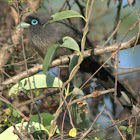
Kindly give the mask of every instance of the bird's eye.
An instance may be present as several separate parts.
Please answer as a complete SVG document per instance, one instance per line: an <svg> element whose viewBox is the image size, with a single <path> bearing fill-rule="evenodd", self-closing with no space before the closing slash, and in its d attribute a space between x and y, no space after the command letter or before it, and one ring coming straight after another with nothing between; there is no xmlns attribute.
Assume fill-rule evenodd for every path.
<svg viewBox="0 0 140 140"><path fill-rule="evenodd" d="M31 21L32 26L33 25L37 25L38 24L38 20L34 19Z"/></svg>

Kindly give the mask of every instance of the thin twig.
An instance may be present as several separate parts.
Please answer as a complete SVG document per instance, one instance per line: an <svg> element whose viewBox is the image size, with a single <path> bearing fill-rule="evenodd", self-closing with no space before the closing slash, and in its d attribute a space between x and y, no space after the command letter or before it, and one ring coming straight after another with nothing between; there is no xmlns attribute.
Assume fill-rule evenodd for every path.
<svg viewBox="0 0 140 140"><path fill-rule="evenodd" d="M61 139L63 139L63 132L64 126L65 118L67 111L66 109L63 116L61 131Z"/></svg>
<svg viewBox="0 0 140 140"><path fill-rule="evenodd" d="M113 32L108 38L106 42L101 46L104 47L105 47L114 35L118 30L119 28L119 26L121 22L121 19L118 23L117 27L116 28Z"/></svg>
<svg viewBox="0 0 140 140"><path fill-rule="evenodd" d="M122 4L122 0L119 0L119 4L117 8L117 13L115 21L114 29L115 31L115 27L116 28L118 24L120 19L121 9ZM113 38L113 40L115 40L116 42L117 36L117 32L116 32Z"/></svg>
<svg viewBox="0 0 140 140"><path fill-rule="evenodd" d="M79 140L83 140L93 129L93 127L95 123L104 111L105 109L105 104L103 108L103 109L95 119L88 130L85 132Z"/></svg>
<svg viewBox="0 0 140 140"><path fill-rule="evenodd" d="M110 126L101 130L94 130L96 131L91 134L94 135L100 133L109 129L115 126L116 125L128 120L133 118L139 115L140 114L140 110L139 112L135 114L130 116L130 117L120 121L118 121ZM89 136L90 136L90 135L89 134Z"/></svg>
<svg viewBox="0 0 140 140"><path fill-rule="evenodd" d="M115 73L116 71L115 78L115 87L114 100L115 104L116 103L117 89L118 73L117 75L118 71L119 61L119 53L121 46L122 42L128 33L132 30L133 30L134 26L135 28L136 26L140 21L140 18L138 21L133 24L123 36L118 46L118 50L114 53L117 54L117 59Z"/></svg>
<svg viewBox="0 0 140 140"><path fill-rule="evenodd" d="M140 34L140 22L139 25L139 30L136 41L133 48L132 53L133 55L135 47L138 41ZM137 12L136 10L136 12L138 19L139 20L140 20L139 16Z"/></svg>
<svg viewBox="0 0 140 140"><path fill-rule="evenodd" d="M70 106L81 101L91 98L95 98L102 95L114 92L114 88L113 88L111 89L110 89L102 91L95 91L91 94L87 95L83 97L81 97L72 101L69 103L68 102L68 106Z"/></svg>
<svg viewBox="0 0 140 140"><path fill-rule="evenodd" d="M16 83L20 80L26 77L27 77L27 72L25 71L22 72L16 75L11 78L6 80L0 84L0 90L4 89L7 87L5 86L12 83ZM94 55L99 55L107 53L113 52L117 50L118 50L118 45L116 44L113 45L105 47L101 48L103 47L98 47L94 49ZM69 58L71 58L76 54L70 54L72 55L65 56L63 57L63 61L62 59L58 59L54 60L50 66L51 67L53 67L68 63L69 62ZM134 45L137 38L137 36L134 36L133 38L126 42L121 44L121 48L120 48L121 50L133 47L133 45ZM38 73L40 71L42 71L42 65L36 64L36 65L28 70L29 75L32 75ZM92 49L88 50L86 50L83 55L85 58L91 56ZM136 42L139 43L140 43L140 41Z"/></svg>
<svg viewBox="0 0 140 140"><path fill-rule="evenodd" d="M121 136L123 140L125 140L125 139L117 126L116 124L115 126L117 130ZM114 125L115 123L109 112L106 110L106 111L108 114L113 123Z"/></svg>
<svg viewBox="0 0 140 140"><path fill-rule="evenodd" d="M7 104L9 104L15 108L13 109L16 109L20 114L23 118L26 118L24 119L28 121L30 119L24 115L19 109L16 108L18 107L13 106L8 100L1 95L0 96L0 100L6 103Z"/></svg>
<svg viewBox="0 0 140 140"><path fill-rule="evenodd" d="M12 125L14 129L13 133L17 135L20 140L23 140L23 138L19 131L17 129L13 122L7 117L6 116L7 119Z"/></svg>
<svg viewBox="0 0 140 140"><path fill-rule="evenodd" d="M68 106L65 98L63 98L64 100L60 105L55 114L55 119L54 117L51 127L50 136L50 138L53 132L54 127L55 128L57 117L58 119L60 112L61 114L62 108L62 106L65 102L67 106L68 109ZM69 76L69 78L63 85L62 89L60 93L62 95L64 93L65 88L70 81L71 81L78 69L76 70L75 70L71 76L70 78ZM72 124L74 127L73 123ZM64 96L62 96L62 97L63 97Z"/></svg>
<svg viewBox="0 0 140 140"><path fill-rule="evenodd" d="M130 73L140 71L140 68L132 68L134 69L127 70L120 72L118 72L118 75L121 75Z"/></svg>
<svg viewBox="0 0 140 140"><path fill-rule="evenodd" d="M95 0L92 0L90 6L90 8L88 14L88 18L86 13L86 20L87 18L86 24L84 28L83 35L81 43L81 49L82 55L85 49L86 36L88 31L88 27L91 15L93 5L94 1ZM88 3L87 1L87 5L88 7ZM87 7L86 10L88 10Z"/></svg>

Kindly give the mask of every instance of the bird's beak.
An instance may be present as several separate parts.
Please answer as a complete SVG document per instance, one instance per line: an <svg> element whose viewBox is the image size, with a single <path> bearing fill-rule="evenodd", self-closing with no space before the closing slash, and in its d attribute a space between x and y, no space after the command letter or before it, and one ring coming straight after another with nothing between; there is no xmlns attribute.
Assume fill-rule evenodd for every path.
<svg viewBox="0 0 140 140"><path fill-rule="evenodd" d="M21 22L16 28L16 29L27 28L31 25L30 24L25 22Z"/></svg>

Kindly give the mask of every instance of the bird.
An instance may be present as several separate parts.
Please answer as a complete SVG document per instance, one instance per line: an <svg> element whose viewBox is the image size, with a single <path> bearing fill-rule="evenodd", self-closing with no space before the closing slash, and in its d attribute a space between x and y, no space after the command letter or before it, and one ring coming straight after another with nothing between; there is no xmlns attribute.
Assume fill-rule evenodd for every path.
<svg viewBox="0 0 140 140"><path fill-rule="evenodd" d="M58 42L62 42L62 38L66 36L70 36L76 40L79 45L82 37L82 33L68 22L67 20L63 20L52 22L48 23L51 19L52 20L51 14L48 12L37 12L29 15L25 18L24 22L22 22L17 26L25 29L24 30L24 31L29 41L34 48L39 54L42 58L44 58L49 48L54 44ZM117 81L117 98L123 107L132 113L133 111L138 112L139 110L136 99L132 96L131 92L125 88L124 84L119 81ZM115 82L115 77L104 67L102 67L95 76L103 87L106 89L114 88ZM96 56L92 55L89 57L84 59L79 69L83 72L91 73L95 73L95 71L102 65L97 61ZM59 48L56 53L55 58L57 58L64 55L68 55L74 53L70 50L65 48ZM86 48L90 47L91 43L90 43L87 38L86 44ZM48 24L44 26L45 22L46 24L47 22Z"/></svg>

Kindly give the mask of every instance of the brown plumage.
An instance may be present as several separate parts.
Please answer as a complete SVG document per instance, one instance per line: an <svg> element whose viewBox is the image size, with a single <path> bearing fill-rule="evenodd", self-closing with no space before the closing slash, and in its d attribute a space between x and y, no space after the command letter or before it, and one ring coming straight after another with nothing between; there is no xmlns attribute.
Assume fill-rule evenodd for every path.
<svg viewBox="0 0 140 140"><path fill-rule="evenodd" d="M67 21L68 20L63 20L47 24L46 26L42 26L46 23L51 19L50 14L46 12L47 13L35 13L30 15L26 17L25 22L26 26L22 26L25 28L25 33L26 33L29 40L33 47L37 50L40 55L40 56L44 58L49 47L53 45L54 43L61 42L62 38L66 36L69 36L73 38L80 44L80 41L82 36L80 32L69 24ZM118 99L122 105L124 107L132 111L132 109L134 109L138 112L138 108L136 106L136 101L135 99L127 89L118 81L117 86L118 84L118 91L117 95ZM97 77L102 86L106 89L110 88L114 88L115 80L114 76L108 71L104 68L102 68L95 76ZM94 73L101 65L95 60L94 56L91 56L91 57L84 59L84 60L81 65L81 71L92 73ZM56 56L57 57L64 55L71 54L72 52L73 51L63 48L62 50L62 48L58 50ZM86 46L88 43L87 41Z"/></svg>
<svg viewBox="0 0 140 140"><path fill-rule="evenodd" d="M60 21L47 24L46 26L42 26L46 23L50 20L51 20L50 14L48 13L34 13L25 18L25 22L31 24L32 20L37 20L38 22L38 24L36 25L29 26L29 28L26 28L25 31L27 35L28 38L36 50L37 50L41 57L43 57L45 56L48 49L51 46L55 43L57 42L61 42L63 37L68 36L69 36L76 39L77 42L80 42L81 36L81 34L75 30L74 31L74 27L70 26L67 20ZM58 50L57 51L56 57L66 55L71 54L71 50L65 49L66 48L62 48Z"/></svg>

